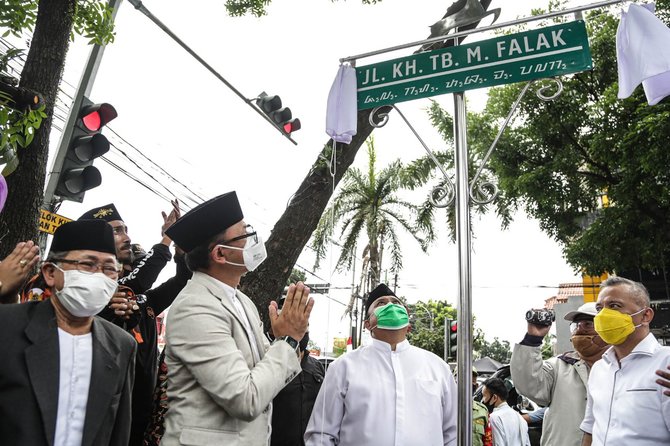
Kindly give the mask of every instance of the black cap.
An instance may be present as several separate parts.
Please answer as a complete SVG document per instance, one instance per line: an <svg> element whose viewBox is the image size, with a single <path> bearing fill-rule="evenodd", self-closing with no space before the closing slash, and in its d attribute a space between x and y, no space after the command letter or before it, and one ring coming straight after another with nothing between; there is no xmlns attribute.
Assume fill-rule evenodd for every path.
<svg viewBox="0 0 670 446"><path fill-rule="evenodd" d="M215 235L224 231L244 218L236 193L232 191L218 196L199 205L184 215L166 230L166 235L172 239L179 247L187 253L207 241Z"/></svg>
<svg viewBox="0 0 670 446"><path fill-rule="evenodd" d="M116 255L114 236L112 227L107 222L100 220L92 220L80 220L68 222L57 228L54 234L50 250L53 252L63 252L77 250L88 250L108 253Z"/></svg>
<svg viewBox="0 0 670 446"><path fill-rule="evenodd" d="M107 222L118 220L123 220L123 219L118 212L114 204L111 203L106 205L94 208L86 212L80 216L78 220L86 220L90 219L97 220L101 220Z"/></svg>
<svg viewBox="0 0 670 446"><path fill-rule="evenodd" d="M369 309L373 302L380 297L391 296L397 297L386 284L379 284L375 289L370 292L366 301L365 306L365 316L367 319Z"/></svg>

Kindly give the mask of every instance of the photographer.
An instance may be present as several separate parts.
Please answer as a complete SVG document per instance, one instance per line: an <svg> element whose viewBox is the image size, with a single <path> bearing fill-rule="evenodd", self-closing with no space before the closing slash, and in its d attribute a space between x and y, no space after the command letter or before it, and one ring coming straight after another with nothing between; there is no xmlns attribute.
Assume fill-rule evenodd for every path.
<svg viewBox="0 0 670 446"><path fill-rule="evenodd" d="M541 446L555 445L576 446L581 445L582 433L579 427L583 419L586 403L586 388L591 367L602 355L609 346L597 335L592 321L597 313L594 301L590 302L565 315L564 319L572 322L571 327L571 341L576 351L563 354L543 361L541 353L543 338L549 333L553 319L553 314L547 311L534 311L527 316L528 324L527 332L523 340L514 347L511 362L512 379L518 392L547 408L543 423Z"/></svg>

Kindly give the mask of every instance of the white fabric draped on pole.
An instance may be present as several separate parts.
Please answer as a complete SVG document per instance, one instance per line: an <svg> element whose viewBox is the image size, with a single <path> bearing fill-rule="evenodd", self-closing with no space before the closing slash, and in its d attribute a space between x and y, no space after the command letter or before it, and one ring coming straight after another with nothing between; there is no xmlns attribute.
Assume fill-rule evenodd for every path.
<svg viewBox="0 0 670 446"><path fill-rule="evenodd" d="M334 141L349 144L354 136L357 132L357 90L356 73L355 68L347 64L342 64L331 87L327 103L326 132Z"/></svg>
<svg viewBox="0 0 670 446"><path fill-rule="evenodd" d="M643 5L631 4L627 12L623 12L617 31L616 39L619 85L618 98L623 99L629 97L638 85L642 83L649 105L654 105L670 94L670 29L659 19L653 13L655 9L654 3Z"/></svg>

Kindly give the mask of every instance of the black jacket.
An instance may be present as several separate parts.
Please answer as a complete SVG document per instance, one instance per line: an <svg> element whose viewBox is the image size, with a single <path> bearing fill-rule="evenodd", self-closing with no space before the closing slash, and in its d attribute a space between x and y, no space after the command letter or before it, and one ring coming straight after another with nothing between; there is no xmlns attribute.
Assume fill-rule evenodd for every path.
<svg viewBox="0 0 670 446"><path fill-rule="evenodd" d="M172 257L169 247L161 243L153 246L151 250L147 252L146 256L133 265L133 270L118 280L118 284L127 286L133 290L135 294L141 294L150 289L158 277L160 273Z"/></svg>
<svg viewBox="0 0 670 446"><path fill-rule="evenodd" d="M297 446L304 445L303 436L310 418L315 401L325 374L323 365L306 353L301 362L302 371L285 387L279 393L273 400L271 446Z"/></svg>
<svg viewBox="0 0 670 446"><path fill-rule="evenodd" d="M184 256L175 256L177 267L175 276L169 279L164 283L137 296L140 319L136 327L142 341L138 343L136 363L135 384L133 391L133 399L132 403L133 415L130 446L139 446L143 444L144 433L150 419L152 407L152 397L156 382L158 367L158 354L156 317L171 305L190 278L192 274L186 266Z"/></svg>
<svg viewBox="0 0 670 446"><path fill-rule="evenodd" d="M3 346L0 367L0 444L9 446L28 445L32 446L53 445L56 427L60 369L59 338L54 309L50 299L45 301L0 306L0 336ZM82 446L124 446L128 444L131 416L131 392L133 380L136 344L127 333L106 321L96 317L92 326L92 368L82 442Z"/></svg>
<svg viewBox="0 0 670 446"><path fill-rule="evenodd" d="M144 432L150 420L152 408L152 397L156 382L158 363L158 353L156 317L170 306L192 275L186 266L184 256L175 256L176 268L176 275L153 289L145 289L152 285L171 256L169 247L158 243L130 274L119 280L119 284L130 287L136 295L139 311L134 313L130 320L119 319L108 307L98 315L129 331L137 341L138 345L135 367L135 383L132 396L132 425L129 446L142 446L143 442Z"/></svg>

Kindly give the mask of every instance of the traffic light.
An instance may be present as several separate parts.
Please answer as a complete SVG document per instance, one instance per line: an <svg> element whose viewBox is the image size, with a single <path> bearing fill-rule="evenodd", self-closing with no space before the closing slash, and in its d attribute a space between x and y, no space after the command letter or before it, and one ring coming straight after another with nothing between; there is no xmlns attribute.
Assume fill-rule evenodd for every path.
<svg viewBox="0 0 670 446"><path fill-rule="evenodd" d="M265 93L261 93L256 100L256 104L270 119L275 125L281 129L283 133L290 136L292 132L299 130L301 127L300 119L296 118L292 118L292 113L289 107L282 107L282 102L280 97L276 95L269 96Z"/></svg>
<svg viewBox="0 0 670 446"><path fill-rule="evenodd" d="M456 360L457 356L458 328L458 322L455 320L449 320L449 334L448 332L449 340L449 358L453 358L453 360Z"/></svg>
<svg viewBox="0 0 670 446"><path fill-rule="evenodd" d="M85 97L74 126L56 188L56 194L65 200L82 202L85 192L101 184L101 175L98 169L92 165L94 160L109 151L110 145L106 137L100 133L104 126L117 117L117 111L108 103L94 104Z"/></svg>

